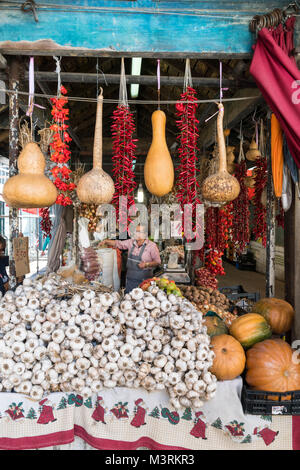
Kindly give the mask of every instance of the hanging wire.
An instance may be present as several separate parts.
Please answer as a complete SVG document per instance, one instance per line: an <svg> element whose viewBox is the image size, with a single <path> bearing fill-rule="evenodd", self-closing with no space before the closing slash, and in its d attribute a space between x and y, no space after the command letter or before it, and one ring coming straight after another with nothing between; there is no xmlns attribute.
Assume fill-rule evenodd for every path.
<svg viewBox="0 0 300 470"><path fill-rule="evenodd" d="M244 140L243 136L242 125L242 121L241 119L240 126L240 130L239 134L240 144L239 154L237 162L238 164L242 162L241 161L245 160L245 157L243 147Z"/></svg>
<svg viewBox="0 0 300 470"><path fill-rule="evenodd" d="M98 61L98 56L97 58L96 69L97 75L97 79L98 81L99 71L102 75L106 86L108 86L108 84L104 73L99 66ZM99 88L97 91L97 97L99 93Z"/></svg>
<svg viewBox="0 0 300 470"><path fill-rule="evenodd" d="M190 63L190 59L188 58L186 59L185 70L184 81L183 90L184 94L187 90L187 87L193 87L191 71Z"/></svg>
<svg viewBox="0 0 300 470"><path fill-rule="evenodd" d="M119 104L124 106L127 107L128 107L128 103L127 90L126 81L125 68L124 57L122 57L121 60L121 68L120 79L119 98Z"/></svg>
<svg viewBox="0 0 300 470"><path fill-rule="evenodd" d="M157 106L158 104L158 109L160 109L160 59L157 59L157 87L158 101Z"/></svg>
<svg viewBox="0 0 300 470"><path fill-rule="evenodd" d="M57 88L57 96L61 95L60 94L61 84L61 57L59 58L55 56L53 56L53 58L56 62L56 72L58 77Z"/></svg>
<svg viewBox="0 0 300 470"><path fill-rule="evenodd" d="M89 98L73 96L68 96L68 101L72 101L92 103L97 102L97 98ZM252 100L262 97L258 94L257 96L253 96L234 98L229 98L223 99L223 102L233 102L237 101ZM157 105L157 101L151 100L128 100L128 104L142 104L140 105L146 104ZM36 97L48 99L57 97L56 95L50 94L42 94L34 93L35 98ZM203 100L197 100L193 103L213 103L217 104L216 99L205 99ZM179 100L161 100L160 103L163 104L176 104ZM117 99L104 99L103 101L107 103L117 103L120 101ZM8 94L16 94L16 90L6 89L1 90ZM30 94L28 92L24 92L18 91L17 94L27 96ZM181 103L189 103L189 101L184 101Z"/></svg>

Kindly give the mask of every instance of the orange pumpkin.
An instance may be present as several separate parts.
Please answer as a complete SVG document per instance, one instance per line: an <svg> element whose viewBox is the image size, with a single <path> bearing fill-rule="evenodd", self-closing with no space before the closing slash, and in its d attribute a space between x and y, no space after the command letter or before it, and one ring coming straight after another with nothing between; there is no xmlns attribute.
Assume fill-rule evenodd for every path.
<svg viewBox="0 0 300 470"><path fill-rule="evenodd" d="M272 333L270 327L267 322L262 315L255 313L249 313L239 317L233 321L231 325L229 330L230 334L238 340L246 350L247 349L253 346L253 345L270 337Z"/></svg>
<svg viewBox="0 0 300 470"><path fill-rule="evenodd" d="M283 300L275 298L264 298L257 302L253 307L252 311L257 313L263 316L267 321L271 327L273 333L278 334L283 334L291 329L295 313L293 307L287 302Z"/></svg>
<svg viewBox="0 0 300 470"><path fill-rule="evenodd" d="M262 342L255 344L247 353L246 369L247 368L246 380L249 385L257 390L276 392L284 392L300 390L300 364L293 363L293 351L288 343L280 339L269 339Z"/></svg>
<svg viewBox="0 0 300 470"><path fill-rule="evenodd" d="M215 356L213 364L210 370L217 378L219 380L232 380L241 374L245 367L246 357L243 348L239 342L230 335L222 334L211 338L211 343Z"/></svg>

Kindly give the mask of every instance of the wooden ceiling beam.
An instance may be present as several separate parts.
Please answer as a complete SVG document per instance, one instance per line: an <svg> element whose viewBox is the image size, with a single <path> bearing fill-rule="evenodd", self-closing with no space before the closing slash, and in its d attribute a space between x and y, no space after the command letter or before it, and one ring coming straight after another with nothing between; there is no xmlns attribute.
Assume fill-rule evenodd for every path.
<svg viewBox="0 0 300 470"><path fill-rule="evenodd" d="M120 84L120 74L106 74L104 78L102 74L98 75L94 73L67 73L61 72L61 79L63 83L81 83L83 84L94 83L104 84L106 83L111 84ZM157 77L154 75L127 75L126 78L127 84L134 84L156 86L157 84ZM193 85L199 87L206 87L219 88L219 78L203 77L193 77ZM184 78L183 76L161 76L161 86L183 86ZM57 76L56 72L39 72L35 72L35 79L41 82L45 81L50 82L57 82ZM240 84L238 80L223 79L223 83L224 87L236 87ZM246 83L250 86L256 87L255 80L242 81L244 85ZM0 78L6 80L8 75L1 73ZM25 80L28 80L28 72L25 72Z"/></svg>

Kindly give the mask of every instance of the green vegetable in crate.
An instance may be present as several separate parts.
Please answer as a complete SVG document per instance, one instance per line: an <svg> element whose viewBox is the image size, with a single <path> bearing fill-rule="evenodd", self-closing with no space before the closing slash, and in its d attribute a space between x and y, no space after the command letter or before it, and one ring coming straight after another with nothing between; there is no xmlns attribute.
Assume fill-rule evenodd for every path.
<svg viewBox="0 0 300 470"><path fill-rule="evenodd" d="M215 312L209 311L208 311L206 315L203 317L204 323L207 328L207 334L211 337L223 334L228 334L228 329L225 323Z"/></svg>
<svg viewBox="0 0 300 470"><path fill-rule="evenodd" d="M230 334L238 340L242 345L246 349L251 348L255 344L269 338L272 334L271 329L264 317L256 313L249 313L239 317L233 321L231 325L229 330Z"/></svg>

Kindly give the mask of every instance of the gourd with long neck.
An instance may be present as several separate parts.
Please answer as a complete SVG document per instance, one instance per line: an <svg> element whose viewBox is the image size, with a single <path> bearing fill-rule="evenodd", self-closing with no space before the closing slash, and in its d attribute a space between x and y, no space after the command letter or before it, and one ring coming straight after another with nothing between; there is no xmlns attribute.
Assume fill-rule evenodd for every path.
<svg viewBox="0 0 300 470"><path fill-rule="evenodd" d="M103 101L102 90L97 101L97 111L94 137L93 158L93 168L80 178L77 188L77 194L79 199L82 203L99 205L111 202L115 190L113 180L102 168L102 119Z"/></svg>
<svg viewBox="0 0 300 470"><path fill-rule="evenodd" d="M222 103L218 103L219 111L217 121L217 132L219 156L219 168L218 172L206 178L203 183L202 188L202 195L203 199L211 203L220 204L230 202L238 197L240 190L240 186L238 180L233 176L228 173L227 169L225 141L223 131L223 127L224 107Z"/></svg>
<svg viewBox="0 0 300 470"><path fill-rule="evenodd" d="M165 131L166 117L164 112L160 110L156 110L152 115L152 121L153 139L145 161L144 174L145 183L147 188L150 193L156 196L163 196L169 193L172 189L174 182L174 169L172 159L167 146L165 135Z"/></svg>
<svg viewBox="0 0 300 470"><path fill-rule="evenodd" d="M5 201L10 207L19 208L37 208L48 207L55 203L57 196L57 191L54 185L44 174L46 164L45 159L38 145L34 142L30 142L25 145L18 158L17 165L20 173L8 179L3 188L3 197Z"/></svg>

